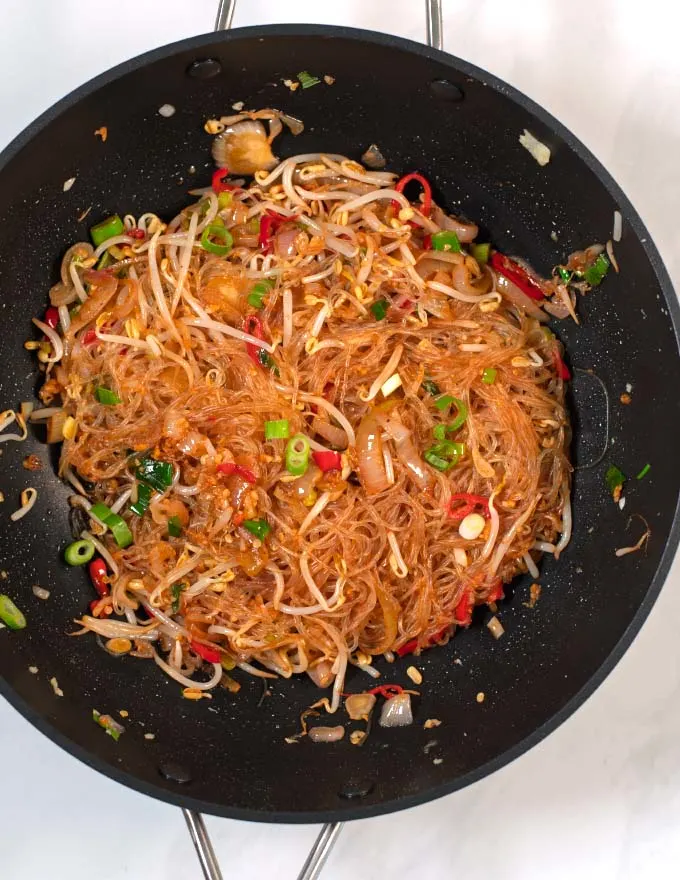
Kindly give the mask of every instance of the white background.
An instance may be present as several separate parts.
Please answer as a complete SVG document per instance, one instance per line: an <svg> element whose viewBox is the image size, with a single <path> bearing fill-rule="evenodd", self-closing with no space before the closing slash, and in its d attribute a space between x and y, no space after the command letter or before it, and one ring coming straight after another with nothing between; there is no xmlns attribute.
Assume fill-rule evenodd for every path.
<svg viewBox="0 0 680 880"><path fill-rule="evenodd" d="M385 877L437 877L580 880L678 879L680 859L680 571L677 564L646 626L622 662L593 698L551 737L510 766L464 791L412 811L347 826L323 874L325 880L381 880ZM555 114L602 160L636 205L656 241L677 286L680 279L678 256L680 55L676 38L680 13L665 0L445 0L445 48L509 81ZM133 793L87 769L36 732L6 704L0 705L0 875L8 880L108 880L198 878L200 874L180 811ZM80 0L3 0L0 36L0 147L8 142L41 111L87 79L134 54L213 28L216 0L116 0L112 3ZM424 3L416 0L240 0L234 25L303 21L355 25L424 40ZM304 826L268 826L209 819L209 825L226 878L295 878L318 829Z"/></svg>

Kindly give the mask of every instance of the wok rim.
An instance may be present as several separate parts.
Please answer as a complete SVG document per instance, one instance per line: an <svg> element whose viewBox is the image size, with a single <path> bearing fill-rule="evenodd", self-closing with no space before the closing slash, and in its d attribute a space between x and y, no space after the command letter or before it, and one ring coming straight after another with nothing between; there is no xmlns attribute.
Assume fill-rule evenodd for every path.
<svg viewBox="0 0 680 880"><path fill-rule="evenodd" d="M600 686L629 648L648 616L666 580L680 542L680 501L679 497L662 556L644 597L619 641L579 691L560 709L524 739L478 767L460 776L417 793L373 804L351 803L333 810L291 811L231 807L194 797L181 791L174 792L163 785L149 783L93 754L64 734L13 690L0 673L0 694L34 727L68 753L99 773L135 791L173 805L229 819L296 824L348 821L383 815L420 805L450 794L490 775L527 752L566 721ZM621 188L603 165L575 135L547 111L519 90L492 74L458 57L402 37L362 29L327 25L287 24L253 26L199 35L171 43L126 60L76 88L41 114L11 141L0 154L0 171L55 119L94 92L120 77L187 50L202 50L241 39L289 37L329 37L356 40L422 56L446 65L460 74L471 77L509 98L564 140L583 163L592 171L609 194L618 204L650 263L666 303L676 342L675 355L680 361L680 304L660 254L640 216Z"/></svg>

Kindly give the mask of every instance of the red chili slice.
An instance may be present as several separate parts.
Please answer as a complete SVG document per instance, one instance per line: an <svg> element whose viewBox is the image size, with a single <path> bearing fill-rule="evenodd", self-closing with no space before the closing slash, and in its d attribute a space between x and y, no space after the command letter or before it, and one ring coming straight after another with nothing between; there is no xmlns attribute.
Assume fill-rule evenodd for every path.
<svg viewBox="0 0 680 880"><path fill-rule="evenodd" d="M491 255L489 262L494 269L518 287L521 291L534 300L540 301L544 299L544 294L543 290L538 282L528 274L526 270L520 265L499 252L495 251Z"/></svg>
<svg viewBox="0 0 680 880"><path fill-rule="evenodd" d="M222 168L215 171L212 176L212 188L215 193L218 194L225 191L232 191L238 188L238 187L223 182L224 178L229 175L229 168Z"/></svg>
<svg viewBox="0 0 680 880"><path fill-rule="evenodd" d="M110 590L107 578L107 568L104 560L100 558L96 558L89 563L88 569L91 580L96 591L101 598L109 595Z"/></svg>
<svg viewBox="0 0 680 880"><path fill-rule="evenodd" d="M98 341L96 333L94 329L88 329L83 336L81 342L82 345L87 346L92 344Z"/></svg>
<svg viewBox="0 0 680 880"><path fill-rule="evenodd" d="M260 220L260 227L258 239L258 245L264 254L269 253L273 244L273 237L280 226L287 222L295 221L299 215L285 216L271 210L267 210Z"/></svg>
<svg viewBox="0 0 680 880"><path fill-rule="evenodd" d="M387 699L402 693L403 693L404 688L397 684L385 684L369 690L367 693L374 695L379 695Z"/></svg>
<svg viewBox="0 0 680 880"><path fill-rule="evenodd" d="M342 466L341 457L340 453L332 451L313 451L312 456L318 467L325 473L332 470L341 470Z"/></svg>
<svg viewBox="0 0 680 880"><path fill-rule="evenodd" d="M126 231L125 234L130 237L137 240L143 240L146 238L146 234L144 230L140 228L133 228Z"/></svg>
<svg viewBox="0 0 680 880"><path fill-rule="evenodd" d="M191 649L203 659L208 662L213 663L219 663L221 659L220 653L214 648L192 639L191 644Z"/></svg>
<svg viewBox="0 0 680 880"><path fill-rule="evenodd" d="M474 604L471 592L466 592L455 608L454 613L455 622L461 626L469 626L471 622L472 610Z"/></svg>
<svg viewBox="0 0 680 880"><path fill-rule="evenodd" d="M263 330L261 321L256 315L252 314L244 317L243 328L244 332L258 339L263 339ZM259 356L261 348L253 343L246 342L246 350L251 360L259 367L263 366Z"/></svg>
<svg viewBox="0 0 680 880"><path fill-rule="evenodd" d="M414 638L406 642L406 643L396 650L396 652L399 657L403 657L414 652L418 646L418 639Z"/></svg>
<svg viewBox="0 0 680 880"><path fill-rule="evenodd" d="M487 497L468 493L457 493L452 495L449 501L447 512L449 517L455 521L461 520L471 513L476 511L481 508L480 512L485 518L489 518L490 514Z"/></svg>
<svg viewBox="0 0 680 880"><path fill-rule="evenodd" d="M56 329L59 323L60 318L58 308L51 306L46 309L44 316L44 323L52 329Z"/></svg>
<svg viewBox="0 0 680 880"><path fill-rule="evenodd" d="M401 178L397 183L394 188L397 192L402 193L409 182L414 181L419 182L423 189L424 195L421 212L425 217L429 216L432 205L432 192L430 184L425 177L418 173L410 173ZM398 202L394 201L391 203L395 209L399 210L400 206Z"/></svg>
<svg viewBox="0 0 680 880"><path fill-rule="evenodd" d="M572 376L568 368L557 350L555 350L553 356L554 364L558 374L563 380L567 381L571 380Z"/></svg>
<svg viewBox="0 0 680 880"><path fill-rule="evenodd" d="M234 474L241 477L249 483L254 484L257 480L255 474L249 469L242 466L230 462L226 462L218 465L216 469L218 473L227 476Z"/></svg>

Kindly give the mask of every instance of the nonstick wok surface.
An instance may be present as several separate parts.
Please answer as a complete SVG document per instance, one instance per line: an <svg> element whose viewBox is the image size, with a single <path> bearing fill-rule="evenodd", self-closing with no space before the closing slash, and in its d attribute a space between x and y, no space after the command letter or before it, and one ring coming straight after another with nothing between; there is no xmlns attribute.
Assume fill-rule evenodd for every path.
<svg viewBox="0 0 680 880"><path fill-rule="evenodd" d="M0 157L0 260L0 397L3 409L32 398L36 385L33 357L23 349L32 316L42 313L64 250L107 214L153 210L169 219L189 198L185 190L209 184L212 165L203 122L242 100L247 108L278 107L304 119L306 129L297 139L286 133L275 144L280 156L325 149L358 159L369 143L378 143L394 171L419 170L432 181L438 202L475 220L501 251L522 255L544 273L578 247L610 238L614 209L623 212L624 234L615 251L623 271L578 303L583 325L556 324L576 374L571 399L575 433L574 538L559 563L547 559L542 568L543 593L535 610L526 607L530 577L516 581L499 613L507 634L497 643L480 624L414 661L424 678L412 728L374 731L363 747L283 742L298 729L298 713L319 696L307 678L275 683L263 701L261 683L243 675L240 694L217 693L212 703L183 701L179 687L150 663L111 657L92 638L68 639L65 634L93 596L86 574L63 565L62 550L69 541L67 490L54 476L55 451L44 446L38 429L25 444L4 444L0 473L0 568L9 574L3 587L25 611L30 625L21 633L0 632L1 690L28 719L78 758L137 790L202 811L243 819L301 821L357 818L399 809L445 794L497 769L548 734L594 690L626 649L655 601L677 545L676 507L680 482L680 461L668 441L679 419L679 402L668 377L678 371L677 306L670 282L646 230L629 202L593 156L553 118L506 84L458 59L397 38L348 29L294 25L245 29L190 39L142 56L103 75L64 99L24 132ZM604 471L612 462L631 475L652 461L649 479L630 485L625 513L614 504L604 485ZM641 513L653 528L648 552L617 559L613 549L634 542L640 532L626 528L629 513ZM128 710L127 732L116 743L91 721L92 709L113 713ZM281 83L301 70L335 76L335 83L292 93ZM552 161L541 168L517 142L524 127L552 148ZM31 483L40 491L34 511L17 525L8 521L22 488ZM599 464L589 468L606 441L605 396L591 369L602 379L610 394L609 434L617 439ZM408 682L404 674L413 657L391 665L380 663L384 681ZM35 451L47 466L31 475L20 466L24 456ZM348 691L366 687L366 678L355 669L348 678ZM634 406L617 404L627 382L634 387ZM32 595L33 583L52 591L47 603ZM177 108L171 119L157 114L167 102ZM106 144L92 134L103 124L109 129ZM443 721L435 730L422 729L428 717ZM48 680L54 676L65 695L56 697ZM75 175L76 183L66 194L62 183Z"/></svg>

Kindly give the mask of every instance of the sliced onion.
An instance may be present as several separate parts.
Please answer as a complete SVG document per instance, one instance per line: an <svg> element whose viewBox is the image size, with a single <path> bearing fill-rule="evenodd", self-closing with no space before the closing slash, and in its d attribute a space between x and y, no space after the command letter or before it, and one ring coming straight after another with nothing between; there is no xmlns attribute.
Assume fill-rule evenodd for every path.
<svg viewBox="0 0 680 880"><path fill-rule="evenodd" d="M375 705L376 701L375 695L368 693L350 694L345 700L345 708L351 720L363 720L367 721Z"/></svg>
<svg viewBox="0 0 680 880"><path fill-rule="evenodd" d="M385 468L380 427L374 413L368 413L361 422L357 434L356 442L359 471L362 483L367 494L372 495L383 491L389 487L389 482Z"/></svg>
<svg viewBox="0 0 680 880"><path fill-rule="evenodd" d="M316 685L318 687L324 689L330 686L335 677L331 667L331 663L326 660L322 660L313 667L306 670L308 675Z"/></svg>
<svg viewBox="0 0 680 880"><path fill-rule="evenodd" d="M332 445L343 449L347 447L347 436L345 430L315 417L312 422L311 429L326 440Z"/></svg>
<svg viewBox="0 0 680 880"><path fill-rule="evenodd" d="M413 718L411 705L410 694L404 692L396 695L387 700L382 707L379 723L381 727L396 727L407 726L413 723Z"/></svg>
<svg viewBox="0 0 680 880"><path fill-rule="evenodd" d="M314 742L322 742L326 743L340 741L344 736L345 732L344 727L340 726L332 727L319 726L310 729L308 734L310 739Z"/></svg>
<svg viewBox="0 0 680 880"><path fill-rule="evenodd" d="M496 289L508 300L522 309L528 314L543 322L547 322L548 318L545 312L529 297L521 291L519 287L500 274L496 274Z"/></svg>
<svg viewBox="0 0 680 880"><path fill-rule="evenodd" d="M60 442L64 439L63 432L64 425L68 417L66 412L62 409L58 409L54 414L49 417L47 424L47 433L46 442L49 444Z"/></svg>
<svg viewBox="0 0 680 880"><path fill-rule="evenodd" d="M388 419L377 416L377 420L394 441L398 457L401 462L409 471L411 476L421 489L426 489L432 484L432 478L424 466L423 461L412 439L411 431L402 424L395 415Z"/></svg>

